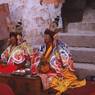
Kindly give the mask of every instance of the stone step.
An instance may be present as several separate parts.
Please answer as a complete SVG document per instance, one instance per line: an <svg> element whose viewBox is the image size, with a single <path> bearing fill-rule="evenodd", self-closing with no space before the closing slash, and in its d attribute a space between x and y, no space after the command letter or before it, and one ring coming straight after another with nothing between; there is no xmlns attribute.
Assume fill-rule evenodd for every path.
<svg viewBox="0 0 95 95"><path fill-rule="evenodd" d="M91 32L91 31L95 33L95 23L90 23L84 22L80 22L78 23L72 23L68 24L68 26L67 31L70 32L75 32L73 33L77 32L77 33L82 31ZM93 20L94 20L94 19L93 18Z"/></svg>
<svg viewBox="0 0 95 95"><path fill-rule="evenodd" d="M87 77L90 76L95 76L95 65L94 64L90 64L80 63L75 63L76 74L78 77L82 79Z"/></svg>
<svg viewBox="0 0 95 95"><path fill-rule="evenodd" d="M82 63L75 63L75 68L78 69L84 69L91 70L95 71L95 65L94 64ZM95 73L94 72L94 74L95 74Z"/></svg>
<svg viewBox="0 0 95 95"><path fill-rule="evenodd" d="M95 33L88 33L90 34L86 33L88 34L83 33L85 34L81 33L73 33L75 34L71 33L59 33L58 35L58 39L59 39L66 43L71 47L82 47L95 48Z"/></svg>
<svg viewBox="0 0 95 95"><path fill-rule="evenodd" d="M74 61L78 63L86 63L95 64L95 48L85 48L73 47L69 47L70 52L71 51Z"/></svg>
<svg viewBox="0 0 95 95"><path fill-rule="evenodd" d="M68 27L67 31L71 33L71 32L75 33L78 32L76 33L83 31L81 32L86 31L87 34L87 32L91 32L91 31L95 33L95 9L89 8L87 9L85 9L83 16L83 18L81 22L71 23L68 24Z"/></svg>

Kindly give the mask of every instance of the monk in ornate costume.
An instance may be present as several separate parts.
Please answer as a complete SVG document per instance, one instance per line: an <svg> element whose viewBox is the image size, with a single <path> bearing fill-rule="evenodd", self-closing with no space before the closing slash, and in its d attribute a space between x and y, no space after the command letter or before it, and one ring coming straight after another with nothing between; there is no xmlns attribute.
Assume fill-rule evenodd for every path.
<svg viewBox="0 0 95 95"><path fill-rule="evenodd" d="M1 55L0 70L0 72L10 72L14 70L15 68L16 70L16 67L12 65L6 65L10 63L10 61L9 61L12 51L16 48L17 44L17 40L16 33L12 32L10 32L10 36L8 45L10 45L6 48L8 49L5 49L5 50Z"/></svg>
<svg viewBox="0 0 95 95"><path fill-rule="evenodd" d="M18 69L24 68L25 64L25 62L26 64L28 60L29 61L30 56L29 55L31 52L31 48L26 42L22 41L23 42L18 44L18 41L17 36L19 35L21 35L13 32L11 33L10 34L10 44L6 50L5 48L5 50L1 55L1 59L2 63L1 61L2 64L0 64L0 72L9 73L10 73Z"/></svg>
<svg viewBox="0 0 95 95"><path fill-rule="evenodd" d="M54 42L54 38L55 32L53 32L48 29L47 29L44 34L44 37L45 45L41 46L41 48L39 50L40 53L36 54L34 58L33 56L31 57L35 59L35 60L34 62L32 58L32 64L35 64L37 68L36 72L37 72L40 77L41 77L44 89L48 89L51 88L55 90L56 90L56 94L54 95L60 95L66 91L67 89L72 88L80 87L86 85L86 81L84 80L78 80L78 79L74 73L74 67L72 58L70 52L68 50L66 45L60 41L59 40L55 41ZM40 58L40 63L37 59L38 59ZM32 68L33 69L34 65ZM40 55L41 57L39 57ZM39 64L37 63L39 62Z"/></svg>

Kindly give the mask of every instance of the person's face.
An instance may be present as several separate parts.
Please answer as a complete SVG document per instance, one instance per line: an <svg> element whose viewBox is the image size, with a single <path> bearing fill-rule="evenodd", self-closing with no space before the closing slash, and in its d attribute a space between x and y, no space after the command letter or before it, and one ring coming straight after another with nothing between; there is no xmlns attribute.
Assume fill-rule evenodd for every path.
<svg viewBox="0 0 95 95"><path fill-rule="evenodd" d="M57 24L53 22L50 27L51 32L52 31L55 31L56 27L57 29Z"/></svg>
<svg viewBox="0 0 95 95"><path fill-rule="evenodd" d="M13 35L10 39L11 43L11 45L16 45L17 41L15 37Z"/></svg>
<svg viewBox="0 0 95 95"><path fill-rule="evenodd" d="M22 36L21 35L17 35L17 40L22 40Z"/></svg>
<svg viewBox="0 0 95 95"><path fill-rule="evenodd" d="M47 44L51 42L52 42L52 37L51 39L50 35L46 34L44 36L44 42Z"/></svg>

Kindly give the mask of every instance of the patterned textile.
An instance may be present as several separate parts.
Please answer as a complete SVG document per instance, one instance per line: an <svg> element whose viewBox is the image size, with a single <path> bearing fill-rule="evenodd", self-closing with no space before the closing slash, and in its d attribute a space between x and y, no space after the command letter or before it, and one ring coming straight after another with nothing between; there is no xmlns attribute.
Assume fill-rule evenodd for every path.
<svg viewBox="0 0 95 95"><path fill-rule="evenodd" d="M12 50L10 45L3 53L2 52L1 59L6 62L8 63L6 64L13 64L14 63L19 64L24 62L25 61L25 57L29 55L30 55L32 49L31 48L31 47L24 42L23 44L22 42L22 44L15 47L14 46Z"/></svg>
<svg viewBox="0 0 95 95"><path fill-rule="evenodd" d="M86 81L84 80L79 81L75 75L74 72L74 67L73 63L74 64L70 53L68 49L67 50L67 45L61 42L62 41L57 41L55 47L54 47L51 45L48 49L47 51L45 45L41 46L41 47L38 52L42 56L40 60L39 64L37 64L39 73L37 74L41 77L44 89L52 88L58 91L59 92L55 95L60 95L69 88L72 88L84 86L86 83ZM39 70L39 66L41 70L43 70L41 73ZM50 64L48 66L50 67L46 67L46 64ZM51 70L48 70L49 69Z"/></svg>
<svg viewBox="0 0 95 95"><path fill-rule="evenodd" d="M6 64L0 64L0 72L10 73L18 69L23 68L25 62L30 61L30 55L32 50L30 46L25 43L23 43L19 45L15 47L14 46L11 50L11 46L10 46L3 52L1 56L1 59L3 62L4 63Z"/></svg>
<svg viewBox="0 0 95 95"><path fill-rule="evenodd" d="M37 68L40 61L40 54L38 53L38 49L33 49L31 56L31 64L32 62L31 67L31 73L33 74L37 74L38 71Z"/></svg>
<svg viewBox="0 0 95 95"><path fill-rule="evenodd" d="M28 61L32 50L30 46L25 42L15 48L12 52L8 62L10 65L11 61L16 64L20 64L24 62L25 61L27 60L25 59L28 59ZM27 58L27 57L28 57L29 58Z"/></svg>
<svg viewBox="0 0 95 95"><path fill-rule="evenodd" d="M5 50L1 55L1 58L3 62L7 63L12 52L16 47L17 46L12 47L11 45L6 49Z"/></svg>

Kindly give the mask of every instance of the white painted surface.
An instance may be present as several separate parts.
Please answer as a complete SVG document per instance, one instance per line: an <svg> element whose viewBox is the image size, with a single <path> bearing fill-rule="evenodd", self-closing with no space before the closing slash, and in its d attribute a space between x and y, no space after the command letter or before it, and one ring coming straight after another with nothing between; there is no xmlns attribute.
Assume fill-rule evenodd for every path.
<svg viewBox="0 0 95 95"><path fill-rule="evenodd" d="M55 8L54 4L50 4L49 2L49 4L43 3L41 6L40 1L41 0L0 0L0 4L4 3L8 3L9 4L10 14L11 12L11 17L14 22L19 22L17 21L22 20L23 24L23 30L24 36L28 43L33 44L31 45L35 44L39 44L43 42L41 34L43 34L44 30L50 26L51 21L53 21L56 16L60 16L61 12L60 9L61 11L61 6L62 2L58 4L60 5L56 7ZM62 20L60 19L59 27L62 27ZM58 0L54 0L56 1ZM35 39L36 37L36 41Z"/></svg>

